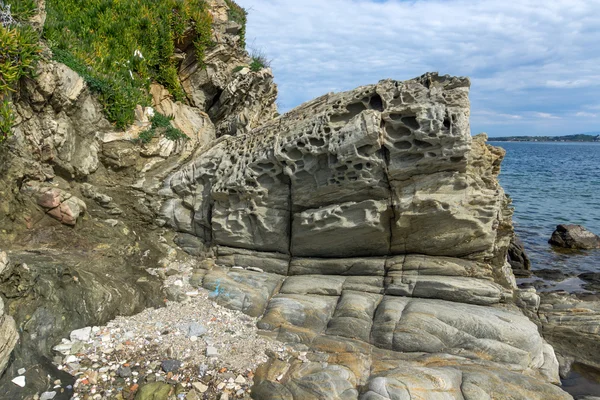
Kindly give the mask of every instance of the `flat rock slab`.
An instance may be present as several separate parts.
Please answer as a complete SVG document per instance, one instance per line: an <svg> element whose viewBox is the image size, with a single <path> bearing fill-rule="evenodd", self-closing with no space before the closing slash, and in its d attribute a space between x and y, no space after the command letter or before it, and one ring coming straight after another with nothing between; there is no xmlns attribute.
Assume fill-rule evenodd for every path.
<svg viewBox="0 0 600 400"><path fill-rule="evenodd" d="M219 304L235 310L239 310L253 317L257 317L262 315L268 302L271 297L279 288L283 281L283 277L275 274L263 273L241 270L224 270L216 269L208 272L205 276L203 282L203 287L211 292L211 297Z"/></svg>

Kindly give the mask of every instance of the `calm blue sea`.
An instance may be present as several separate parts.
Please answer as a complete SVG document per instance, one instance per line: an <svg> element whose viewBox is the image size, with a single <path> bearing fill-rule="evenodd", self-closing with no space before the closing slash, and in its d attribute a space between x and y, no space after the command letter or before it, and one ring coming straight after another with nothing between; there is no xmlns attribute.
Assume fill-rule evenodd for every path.
<svg viewBox="0 0 600 400"><path fill-rule="evenodd" d="M493 142L493 137L490 144L504 148L507 152L500 177L501 184L513 200L515 230L524 243L532 261L533 269L558 268L569 273L577 274L583 272L600 272L600 250L570 254L562 254L554 250L547 242L557 224L564 223L580 224L600 235L600 143L549 143L527 142Z"/></svg>

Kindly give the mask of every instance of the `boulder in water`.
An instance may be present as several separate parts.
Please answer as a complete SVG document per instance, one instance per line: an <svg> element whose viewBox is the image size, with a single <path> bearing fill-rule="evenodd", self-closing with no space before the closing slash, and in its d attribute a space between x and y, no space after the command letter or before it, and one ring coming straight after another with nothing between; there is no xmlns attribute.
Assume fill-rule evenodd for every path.
<svg viewBox="0 0 600 400"><path fill-rule="evenodd" d="M581 225L561 225L563 224L557 226L557 227L549 241L550 244L555 246L574 249L595 249L600 248L600 237L597 235L589 231Z"/></svg>

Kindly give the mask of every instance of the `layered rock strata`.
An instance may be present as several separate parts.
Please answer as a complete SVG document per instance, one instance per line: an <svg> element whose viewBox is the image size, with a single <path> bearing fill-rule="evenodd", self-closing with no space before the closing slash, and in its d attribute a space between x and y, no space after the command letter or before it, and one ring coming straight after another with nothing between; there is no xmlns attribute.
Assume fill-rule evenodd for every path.
<svg viewBox="0 0 600 400"><path fill-rule="evenodd" d="M2 375L9 362L11 353L13 350L17 342L19 337L14 319L5 312L5 304L0 296L0 376ZM10 268L9 258L5 252L0 251L0 277L7 270Z"/></svg>
<svg viewBox="0 0 600 400"><path fill-rule="evenodd" d="M194 244L216 248L218 266L197 273L193 280L211 292L217 302L260 318L258 326L276 339L305 346L306 360L272 361L257 373L253 395L260 399L325 398L359 398L368 399L408 398L422 392L430 398L571 398L551 383L558 383L558 364L552 348L539 334L536 326L519 311L514 302L536 309L540 299L533 293L517 291L507 255L512 229L507 199L497 181L503 151L485 144L486 136L470 137L469 122L468 79L428 74L407 82L385 81L348 92L320 97L244 135L223 138L168 178L160 194L166 198L161 210L162 222L178 230L187 250L194 252Z"/></svg>

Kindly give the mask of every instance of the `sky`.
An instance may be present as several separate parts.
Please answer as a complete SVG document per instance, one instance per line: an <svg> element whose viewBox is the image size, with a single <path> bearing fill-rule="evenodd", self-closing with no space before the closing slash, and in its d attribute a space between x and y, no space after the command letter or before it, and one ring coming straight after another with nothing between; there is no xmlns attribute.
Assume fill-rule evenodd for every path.
<svg viewBox="0 0 600 400"><path fill-rule="evenodd" d="M429 72L471 77L471 133L487 132L491 136L534 135L561 135L600 131L600 0L301 0L236 0L240 5L248 10L247 43L248 50L262 53L269 59L279 88L278 106L283 112L328 92L350 90L361 85L375 83L382 79L407 80Z"/></svg>

